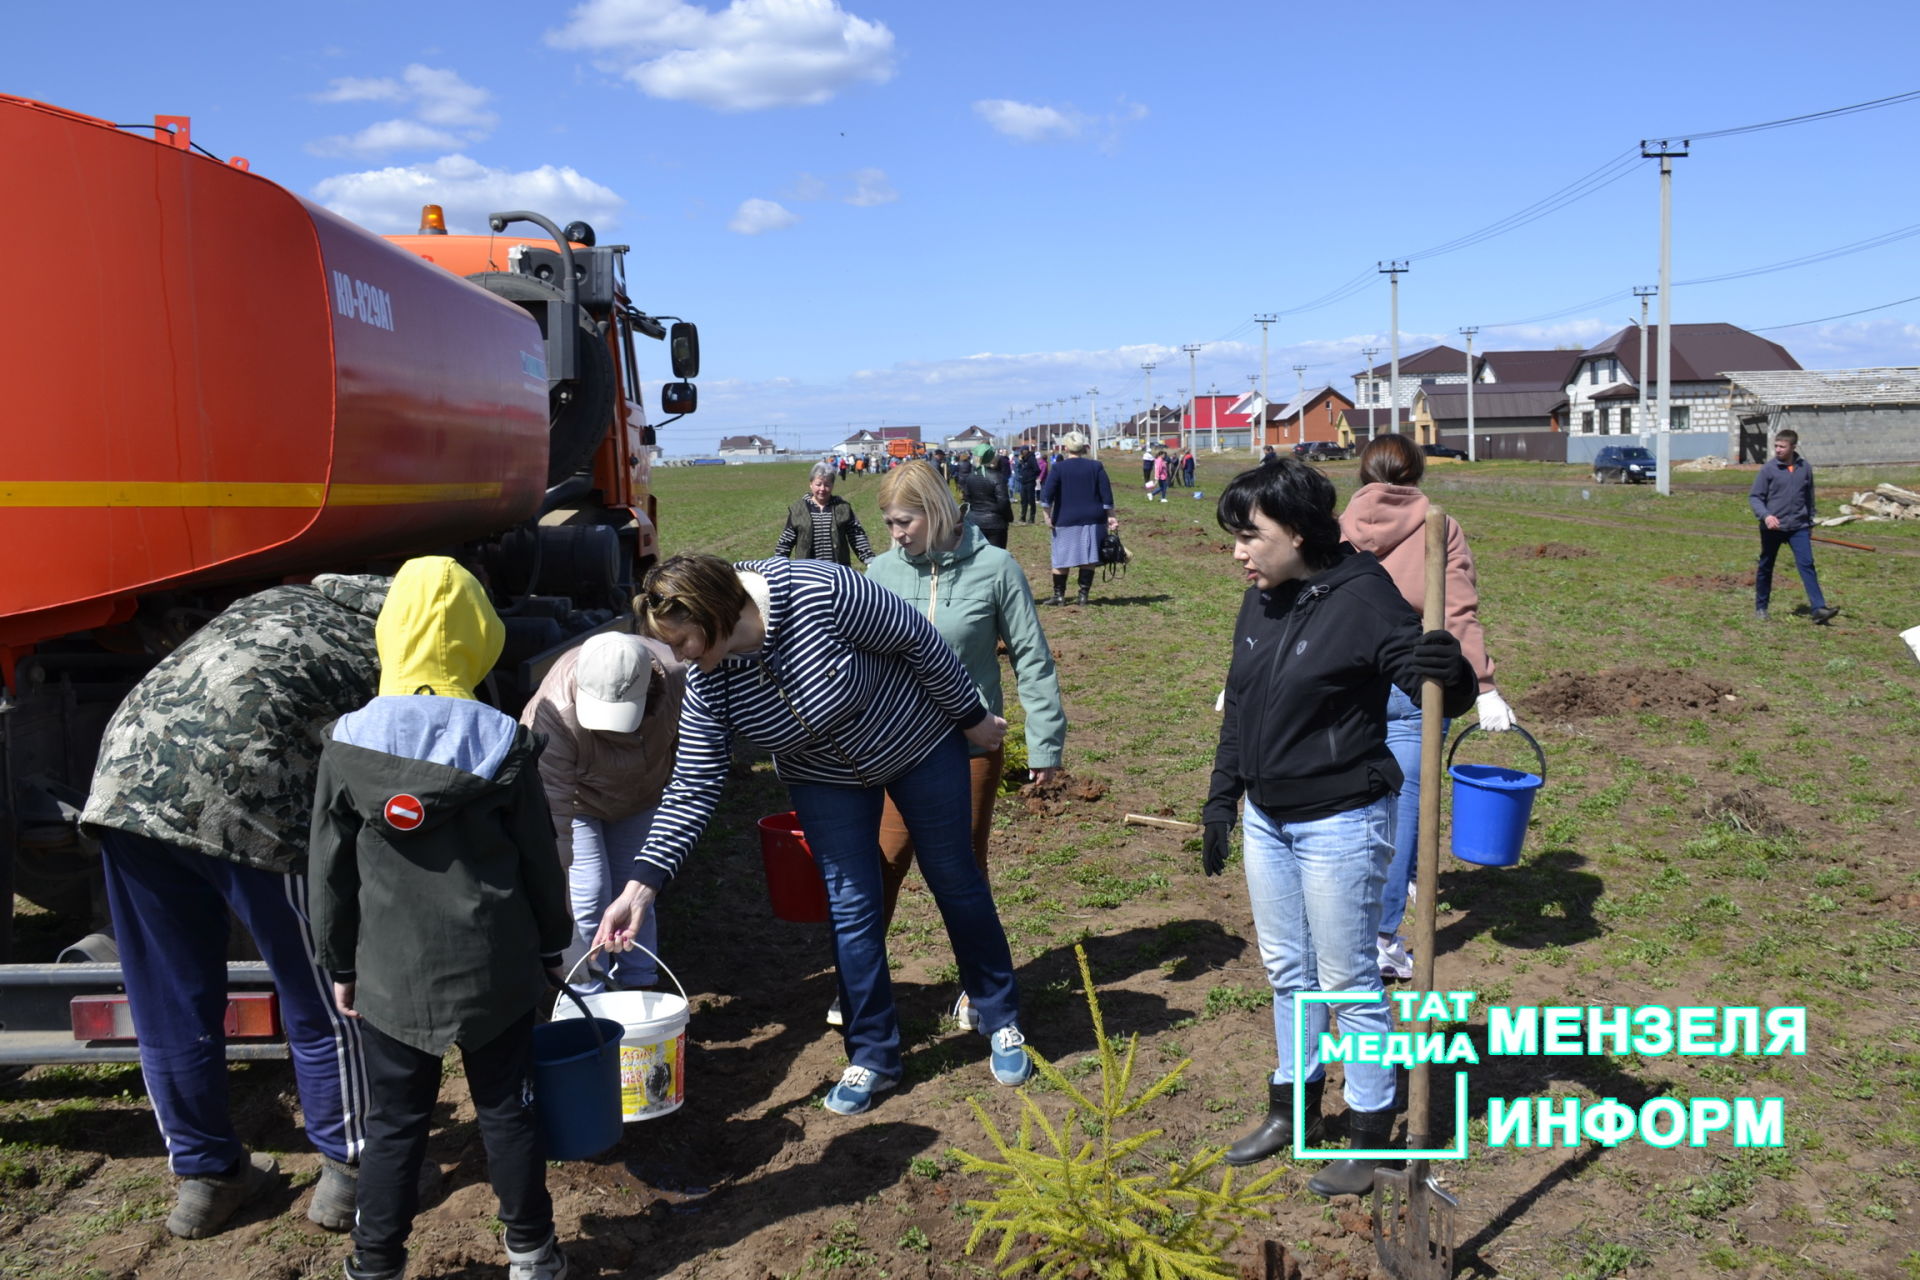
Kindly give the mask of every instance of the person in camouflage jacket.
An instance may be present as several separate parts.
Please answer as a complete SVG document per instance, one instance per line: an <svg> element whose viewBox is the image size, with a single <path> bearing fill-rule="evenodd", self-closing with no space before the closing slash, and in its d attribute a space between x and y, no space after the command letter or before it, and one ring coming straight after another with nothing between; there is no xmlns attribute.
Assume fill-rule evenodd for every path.
<svg viewBox="0 0 1920 1280"><path fill-rule="evenodd" d="M235 602L157 664L126 698L107 726L81 825L101 842L108 899L148 1090L181 1191L168 1228L187 1238L214 1234L244 1204L273 1186L274 1162L244 1150L228 1111L224 1031L228 910L246 926L273 974L309 1137L324 1163L307 1216L333 1231L352 1226L357 1162L366 1132L365 1072L358 1028L333 1007L328 980L313 958L305 878L312 803L325 725L371 699L379 681L374 625L390 581L385 577L324 575L309 584L273 587Z"/></svg>

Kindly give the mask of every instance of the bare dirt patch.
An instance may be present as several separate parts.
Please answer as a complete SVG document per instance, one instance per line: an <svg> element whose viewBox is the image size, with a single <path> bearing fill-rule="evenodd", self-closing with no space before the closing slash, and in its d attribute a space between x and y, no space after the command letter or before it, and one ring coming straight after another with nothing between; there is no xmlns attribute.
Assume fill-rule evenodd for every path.
<svg viewBox="0 0 1920 1280"><path fill-rule="evenodd" d="M1749 834L1765 837L1791 837L1800 834L1794 826L1780 818L1757 792L1746 788L1714 797L1698 809L1695 816L1710 822L1722 822Z"/></svg>
<svg viewBox="0 0 1920 1280"><path fill-rule="evenodd" d="M1592 549L1558 542L1546 542L1535 544L1527 544L1513 548L1507 553L1515 558L1526 559L1565 560L1589 557L1595 554Z"/></svg>
<svg viewBox="0 0 1920 1280"><path fill-rule="evenodd" d="M1091 805L1103 799L1108 791L1108 783L1096 777L1074 775L1062 772L1046 783L1029 783L1020 787L1018 794L1027 813L1036 815L1059 816L1080 805Z"/></svg>
<svg viewBox="0 0 1920 1280"><path fill-rule="evenodd" d="M1562 672L1550 676L1518 701L1535 717L1551 720L1572 720L1641 712L1665 713L1714 713L1765 707L1742 700L1731 684L1682 671L1642 667L1622 667L1592 673Z"/></svg>

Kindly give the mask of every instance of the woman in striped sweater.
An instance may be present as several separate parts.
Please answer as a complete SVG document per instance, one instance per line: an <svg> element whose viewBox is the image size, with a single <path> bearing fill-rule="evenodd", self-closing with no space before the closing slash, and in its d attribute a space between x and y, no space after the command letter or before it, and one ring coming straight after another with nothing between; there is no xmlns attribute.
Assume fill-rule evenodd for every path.
<svg viewBox="0 0 1920 1280"><path fill-rule="evenodd" d="M994 751L1004 738L1006 722L983 706L975 682L933 625L898 596L846 568L825 562L772 560L731 565L713 556L681 555L651 570L639 602L644 626L690 668L673 775L624 891L604 917L595 942L627 950L657 890L676 874L712 815L727 775L735 736L772 755L826 883L833 920L848 1067L824 1103L840 1115L864 1112L902 1076L899 1029L887 967L879 832L883 803L889 796L906 820L923 872L945 920L969 1002L991 1040L992 1074L1003 1084L1020 1085L1032 1071L1018 1024L1018 998L1007 939L972 853L968 745Z"/></svg>

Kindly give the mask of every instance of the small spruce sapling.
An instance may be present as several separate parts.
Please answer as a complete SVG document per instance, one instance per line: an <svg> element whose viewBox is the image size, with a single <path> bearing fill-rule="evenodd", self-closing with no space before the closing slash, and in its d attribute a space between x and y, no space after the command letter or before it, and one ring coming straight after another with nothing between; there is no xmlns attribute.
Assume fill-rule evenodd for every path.
<svg viewBox="0 0 1920 1280"><path fill-rule="evenodd" d="M1130 1036L1121 1055L1107 1035L1085 951L1076 944L1075 951L1098 1045L1099 1088L1090 1096L1029 1045L1039 1075L1071 1105L1056 1125L1023 1089L1020 1131L1010 1143L976 1101L968 1100L999 1157L994 1160L955 1150L964 1171L983 1175L993 1187L993 1198L967 1202L978 1216L966 1247L969 1254L992 1232L1001 1236L993 1262L1006 1277L1030 1268L1042 1278L1081 1274L1112 1280L1187 1280L1235 1277L1222 1260L1223 1251L1281 1194L1269 1190L1283 1170L1277 1169L1241 1186L1227 1167L1212 1181L1225 1149L1204 1149L1188 1161L1170 1160L1155 1170L1142 1149L1162 1135L1158 1128L1121 1136L1117 1125L1175 1088L1192 1059L1187 1059L1136 1095L1133 1082L1139 1036ZM1073 1140L1082 1131L1092 1135L1074 1147Z"/></svg>

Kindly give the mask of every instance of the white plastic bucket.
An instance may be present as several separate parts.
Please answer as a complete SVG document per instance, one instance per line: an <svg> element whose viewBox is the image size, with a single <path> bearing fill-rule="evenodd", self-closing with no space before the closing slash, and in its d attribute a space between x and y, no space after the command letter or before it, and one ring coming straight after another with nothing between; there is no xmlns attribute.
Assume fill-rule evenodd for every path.
<svg viewBox="0 0 1920 1280"><path fill-rule="evenodd" d="M623 1123L661 1117L681 1108L685 1099L686 1075L686 1036L690 1010L689 1001L677 979L658 957L647 951L680 991L676 994L656 991L604 992L583 996L583 1003L592 1015L620 1023L625 1030L620 1043L620 1092ZM580 1017L572 1004L555 1010L554 1020Z"/></svg>

